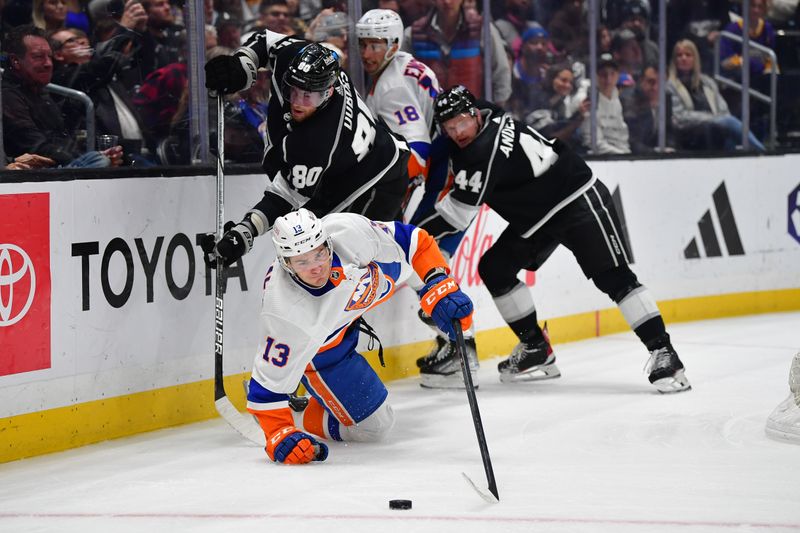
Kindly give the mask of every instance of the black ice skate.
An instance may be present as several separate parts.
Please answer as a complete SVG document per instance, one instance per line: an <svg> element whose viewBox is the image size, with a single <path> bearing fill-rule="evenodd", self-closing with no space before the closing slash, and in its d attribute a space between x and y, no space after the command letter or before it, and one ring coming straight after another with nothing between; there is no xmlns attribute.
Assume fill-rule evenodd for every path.
<svg viewBox="0 0 800 533"><path fill-rule="evenodd" d="M437 359L437 353L448 343L445 339L437 335L435 341L436 343L432 350L426 355L418 358L416 362L417 367L421 369L432 365Z"/></svg>
<svg viewBox="0 0 800 533"><path fill-rule="evenodd" d="M521 342L516 345L508 358L498 364L498 370L500 374L500 381L504 383L519 381L530 381L550 379L560 377L561 373L555 363L556 359L545 333L545 338L531 343Z"/></svg>
<svg viewBox="0 0 800 533"><path fill-rule="evenodd" d="M649 381L660 393L673 393L691 389L691 386L684 373L684 366L675 351L670 344L650 351L650 357L645 367L645 371L649 373Z"/></svg>
<svg viewBox="0 0 800 533"><path fill-rule="evenodd" d="M420 385L425 388L460 389L465 388L457 346L455 342L443 342L442 347L434 354L425 358L425 365L421 367L420 372L421 381ZM474 388L478 388L477 372L479 365L476 347L474 338L466 338L465 343L471 376Z"/></svg>

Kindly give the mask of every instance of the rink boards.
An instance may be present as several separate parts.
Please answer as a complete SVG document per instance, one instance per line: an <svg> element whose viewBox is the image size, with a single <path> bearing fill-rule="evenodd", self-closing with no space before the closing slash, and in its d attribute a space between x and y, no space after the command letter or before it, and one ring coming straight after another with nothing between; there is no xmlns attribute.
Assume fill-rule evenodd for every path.
<svg viewBox="0 0 800 533"><path fill-rule="evenodd" d="M213 417L213 274L203 264L197 236L214 229L214 176L0 184L0 462ZM800 155L751 158L591 162L590 166L611 192L624 221L619 239L628 242L635 273L656 297L667 322L800 309ZM585 279L570 252L560 247L540 271L519 275L532 289L541 320L547 320L555 344L620 331L628 327L610 300ZM257 318L263 274L274 257L269 237L260 237L240 268L229 272L225 305L225 370L229 395L242 406L242 386L258 346L260 328ZM471 225L453 262L454 274L476 304L475 318L481 358L507 353L516 341L498 314L476 271L480 255L498 238L505 224L486 208ZM414 359L428 348L429 331L416 318L417 300L412 290L402 287L394 299L366 317L378 332L386 349L387 368L380 368L373 352L366 355L386 381L415 374ZM238 220L262 195L263 175L231 175L226 182L226 218Z"/></svg>

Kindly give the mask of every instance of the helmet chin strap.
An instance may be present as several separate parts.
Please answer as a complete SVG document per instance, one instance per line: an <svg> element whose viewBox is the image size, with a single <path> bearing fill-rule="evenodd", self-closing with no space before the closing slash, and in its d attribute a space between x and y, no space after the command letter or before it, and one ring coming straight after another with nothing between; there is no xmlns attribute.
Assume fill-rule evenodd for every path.
<svg viewBox="0 0 800 533"><path fill-rule="evenodd" d="M399 50L399 45L388 46L388 40L387 42L387 50L384 55L383 61L378 69L377 74L380 74L394 57Z"/></svg>

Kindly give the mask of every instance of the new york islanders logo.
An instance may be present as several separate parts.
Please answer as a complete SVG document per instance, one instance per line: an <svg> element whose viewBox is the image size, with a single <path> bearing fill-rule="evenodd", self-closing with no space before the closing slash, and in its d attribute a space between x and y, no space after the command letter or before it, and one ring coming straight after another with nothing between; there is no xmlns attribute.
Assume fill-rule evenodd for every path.
<svg viewBox="0 0 800 533"><path fill-rule="evenodd" d="M363 275L350 298L349 302L345 308L346 311L360 310L369 308L374 304L388 296L392 292L394 285L389 277L385 277L387 282L384 290L379 293L380 271L378 265L372 262L367 265L368 272Z"/></svg>

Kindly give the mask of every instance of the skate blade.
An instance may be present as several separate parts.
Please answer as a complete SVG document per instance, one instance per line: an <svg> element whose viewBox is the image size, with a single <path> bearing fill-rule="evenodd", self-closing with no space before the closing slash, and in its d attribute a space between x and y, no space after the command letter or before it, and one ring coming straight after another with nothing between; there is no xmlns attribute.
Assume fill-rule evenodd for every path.
<svg viewBox="0 0 800 533"><path fill-rule="evenodd" d="M501 383L527 382L532 381L540 381L557 378L561 376L560 369L554 364L550 364L552 365L533 367L523 372L513 374L500 372L500 379Z"/></svg>
<svg viewBox="0 0 800 533"><path fill-rule="evenodd" d="M466 390L462 372L460 370L451 374L432 374L420 373L420 385L422 388L437 389L457 389ZM478 390L479 386L476 370L471 370L471 376L474 388Z"/></svg>
<svg viewBox="0 0 800 533"><path fill-rule="evenodd" d="M678 370L673 377L668 377L657 380L651 384L661 393L668 394L691 390L691 385L685 376L683 370Z"/></svg>

